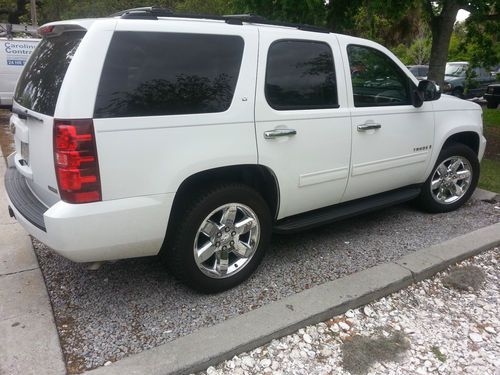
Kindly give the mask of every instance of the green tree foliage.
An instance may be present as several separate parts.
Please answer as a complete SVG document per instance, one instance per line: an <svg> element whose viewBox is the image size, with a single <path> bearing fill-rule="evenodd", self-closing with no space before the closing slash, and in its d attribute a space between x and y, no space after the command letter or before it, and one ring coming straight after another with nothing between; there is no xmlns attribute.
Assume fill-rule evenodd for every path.
<svg viewBox="0 0 500 375"><path fill-rule="evenodd" d="M235 13L252 13L260 15L272 20L284 21L298 23L303 23L320 26L325 25L325 4L323 0L233 0L234 8Z"/></svg>
<svg viewBox="0 0 500 375"><path fill-rule="evenodd" d="M429 62L430 67L429 78L442 82L449 49L452 60L466 60L475 65L494 65L500 61L500 45L499 41L500 29L500 0L299 0L37 0L39 24L51 21L63 19L106 16L120 10L143 6L156 5L181 12L215 14L253 13L275 20L326 26L333 31L364 37L377 41L394 50L406 64L415 64ZM0 0L0 21L13 23L30 22L29 11L29 0ZM457 13L460 8L471 12L469 19L453 33Z"/></svg>
<svg viewBox="0 0 500 375"><path fill-rule="evenodd" d="M0 0L0 22L4 22L16 24L20 22L21 17L26 13L26 6L29 5L29 0Z"/></svg>
<svg viewBox="0 0 500 375"><path fill-rule="evenodd" d="M475 59L491 63L495 60L496 53L490 53L498 49L499 22L500 0L369 0L331 0L327 5L327 21L330 28L338 32L347 32L351 34L365 36L381 42L387 46L392 47L405 59L412 62L425 59L428 52L428 44L427 37L421 35L419 28L422 23L426 24L432 36L429 61L430 69L429 74L430 78L442 83L453 29L458 11L462 9L471 12L467 34L467 42L471 44L470 48L475 48ZM401 44L411 49L404 52ZM415 34L420 37L415 39Z"/></svg>
<svg viewBox="0 0 500 375"><path fill-rule="evenodd" d="M104 1L86 0L39 0L39 17L42 22L50 22L55 20L77 18L100 17L107 16L118 11L133 8L145 6L159 6L169 8L173 8L175 0L108 0Z"/></svg>
<svg viewBox="0 0 500 375"><path fill-rule="evenodd" d="M392 48L392 52L406 65L428 65L429 63L431 47L431 40L429 35L425 34L420 34L410 45L409 47L403 44L400 44L396 47Z"/></svg>
<svg viewBox="0 0 500 375"><path fill-rule="evenodd" d="M234 13L234 6L233 1L229 0L184 0L175 4L175 10L179 12L192 13L210 14L219 15L230 14Z"/></svg>
<svg viewBox="0 0 500 375"><path fill-rule="evenodd" d="M495 65L500 62L500 19L486 17L484 18L471 16L465 23L466 33L465 41L466 49L469 53L470 56L469 61L474 65L487 67ZM500 7L496 9L500 12Z"/></svg>
<svg viewBox="0 0 500 375"><path fill-rule="evenodd" d="M470 22L477 24L477 25L487 23L491 21L498 23L500 19L500 0L477 0L473 1L463 0L443 0L435 1L425 0L425 4L424 11L429 22L432 34L432 44L430 61L429 78L443 84L445 66L448 59L448 50L450 46L451 39L457 13L461 9L467 10L471 13ZM477 34L477 41L484 47L488 47L488 42L481 36Z"/></svg>

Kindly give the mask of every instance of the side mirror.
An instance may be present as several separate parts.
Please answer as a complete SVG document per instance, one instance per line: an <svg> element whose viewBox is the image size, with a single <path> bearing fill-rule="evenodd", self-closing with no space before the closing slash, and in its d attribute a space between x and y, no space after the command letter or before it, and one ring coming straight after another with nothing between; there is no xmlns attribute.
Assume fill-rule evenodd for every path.
<svg viewBox="0 0 500 375"><path fill-rule="evenodd" d="M418 108L422 106L424 101L431 101L439 99L441 95L441 90L439 86L433 81L427 80L423 80L419 82L417 90L415 90L413 100L413 105Z"/></svg>
<svg viewBox="0 0 500 375"><path fill-rule="evenodd" d="M433 81L427 80L423 80L419 82L418 89L417 89L422 95L424 101L431 101L438 100L441 96L441 90L439 86Z"/></svg>

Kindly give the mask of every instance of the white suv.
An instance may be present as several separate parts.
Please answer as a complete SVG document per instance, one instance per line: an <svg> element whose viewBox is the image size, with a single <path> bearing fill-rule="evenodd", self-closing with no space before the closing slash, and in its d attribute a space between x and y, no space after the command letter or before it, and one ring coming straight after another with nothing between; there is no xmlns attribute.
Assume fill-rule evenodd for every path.
<svg viewBox="0 0 500 375"><path fill-rule="evenodd" d="M184 17L155 8L126 11L111 18L55 22L41 27L43 39L26 66L16 89L11 126L15 134L16 152L10 156L6 182L11 214L33 235L60 254L76 262L101 261L161 254L172 273L193 287L206 292L222 291L241 282L257 268L273 232L294 232L416 198L427 211L442 212L458 209L471 195L479 178L479 163L487 143L483 136L480 106L444 94L430 81L419 82L390 51L376 43L303 25L275 24L256 16Z"/></svg>

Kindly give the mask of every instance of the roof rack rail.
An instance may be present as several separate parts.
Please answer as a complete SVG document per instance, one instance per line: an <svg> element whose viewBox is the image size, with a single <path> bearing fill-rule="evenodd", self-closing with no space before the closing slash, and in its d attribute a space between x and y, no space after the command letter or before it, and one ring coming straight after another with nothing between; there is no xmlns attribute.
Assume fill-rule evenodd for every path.
<svg viewBox="0 0 500 375"><path fill-rule="evenodd" d="M174 13L171 9L152 6L150 7L141 7L124 10L111 14L110 17L119 17L127 19L129 18L150 19L157 19L158 16L165 17L173 15Z"/></svg>
<svg viewBox="0 0 500 375"><path fill-rule="evenodd" d="M156 20L160 17L183 18L199 19L216 20L223 21L229 24L241 25L245 22L246 23L279 26L295 28L300 30L307 31L325 33L331 33L328 29L321 27L310 25L268 20L264 17L253 14L242 14L218 16L218 15L193 14L187 13L176 13L169 9L153 6L151 7L145 7L128 9L110 15L110 17L119 17L123 19L147 19Z"/></svg>

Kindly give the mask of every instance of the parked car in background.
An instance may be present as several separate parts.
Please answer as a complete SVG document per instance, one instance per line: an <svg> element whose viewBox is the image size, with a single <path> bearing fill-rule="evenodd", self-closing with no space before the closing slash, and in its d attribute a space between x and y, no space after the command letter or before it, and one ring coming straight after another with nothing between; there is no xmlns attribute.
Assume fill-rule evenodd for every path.
<svg viewBox="0 0 500 375"><path fill-rule="evenodd" d="M479 67L472 68L471 76L469 82L467 82L467 73L469 69L469 62L448 62L446 65L444 81L443 92L454 96L463 98L474 97L481 97L486 91L487 85L495 81L494 80L486 69Z"/></svg>
<svg viewBox="0 0 500 375"><path fill-rule="evenodd" d="M419 80L423 80L427 78L429 67L428 65L409 65L411 66L407 66L411 73Z"/></svg>
<svg viewBox="0 0 500 375"><path fill-rule="evenodd" d="M499 81L500 79L500 65L495 66L497 67L492 68L491 72L491 76L496 80Z"/></svg>
<svg viewBox="0 0 500 375"><path fill-rule="evenodd" d="M484 95L484 99L486 99L487 103L487 108L493 109L497 108L500 103L500 83L498 84L492 84L488 86L485 94Z"/></svg>
<svg viewBox="0 0 500 375"><path fill-rule="evenodd" d="M480 105L443 95L432 81L418 81L388 49L374 42L309 26L277 23L253 15L187 18L164 9L147 8L125 11L113 18L56 21L39 29L43 39L27 65L17 85L10 125L14 132L16 151L9 156L5 180L9 210L29 233L65 257L81 263L160 255L175 276L197 289L207 292L221 291L241 283L258 267L273 232L291 233L414 199L429 212L447 212L457 209L469 199L479 179L479 164L485 149Z"/></svg>
<svg viewBox="0 0 500 375"><path fill-rule="evenodd" d="M11 106L15 87L18 79L29 57L40 41L40 39L20 38L0 38L0 107L7 107Z"/></svg>

